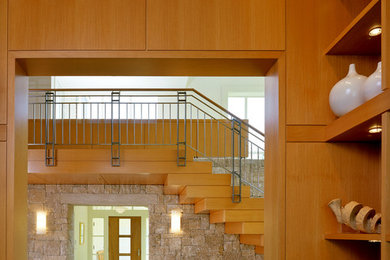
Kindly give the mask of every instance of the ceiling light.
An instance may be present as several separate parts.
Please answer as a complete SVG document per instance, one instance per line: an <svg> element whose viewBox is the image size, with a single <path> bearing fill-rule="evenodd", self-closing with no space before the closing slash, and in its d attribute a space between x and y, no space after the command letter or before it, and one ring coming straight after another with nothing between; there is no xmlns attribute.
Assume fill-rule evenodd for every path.
<svg viewBox="0 0 390 260"><path fill-rule="evenodd" d="M371 29L370 28L369 35L370 36L372 37L380 35L382 33L382 29L379 25L378 27L375 27Z"/></svg>
<svg viewBox="0 0 390 260"><path fill-rule="evenodd" d="M368 132L372 134L379 133L382 131L382 127L380 126L374 126L370 128L369 128Z"/></svg>

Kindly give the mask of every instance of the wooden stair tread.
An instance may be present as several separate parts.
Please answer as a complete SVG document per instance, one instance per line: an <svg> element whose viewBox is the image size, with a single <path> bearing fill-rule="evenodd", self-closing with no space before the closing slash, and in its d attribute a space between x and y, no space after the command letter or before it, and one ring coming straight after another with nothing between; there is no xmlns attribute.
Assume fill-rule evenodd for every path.
<svg viewBox="0 0 390 260"><path fill-rule="evenodd" d="M193 204L200 200L204 198L230 198L232 195L232 186L204 186L206 185L198 186L194 186L186 186L180 194L180 204ZM246 198L250 197L250 186L243 186L241 191L242 197ZM235 188L238 190L238 187Z"/></svg>
<svg viewBox="0 0 390 260"><path fill-rule="evenodd" d="M264 252L264 247L262 246L256 246L255 249L255 253L258 254L262 254L263 256Z"/></svg>
<svg viewBox="0 0 390 260"><path fill-rule="evenodd" d="M250 234L241 234L240 237L240 243L250 245L260 246L263 247L264 245L264 235Z"/></svg>
<svg viewBox="0 0 390 260"><path fill-rule="evenodd" d="M225 233L230 234L264 234L264 222L229 222L225 223Z"/></svg>
<svg viewBox="0 0 390 260"><path fill-rule="evenodd" d="M195 213L206 213L210 211L217 210L240 210L244 209L251 210L264 210L264 198L242 198L242 201L239 203L233 203L231 198L205 198L195 204Z"/></svg>
<svg viewBox="0 0 390 260"><path fill-rule="evenodd" d="M235 222L251 222L264 221L264 211L262 210L220 210L216 211L211 211L210 214L210 223L216 223Z"/></svg>

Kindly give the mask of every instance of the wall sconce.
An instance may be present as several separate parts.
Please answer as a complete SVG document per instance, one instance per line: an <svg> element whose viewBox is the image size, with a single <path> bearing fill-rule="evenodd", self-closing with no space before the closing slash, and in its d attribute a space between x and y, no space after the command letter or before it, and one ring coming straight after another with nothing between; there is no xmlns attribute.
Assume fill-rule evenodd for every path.
<svg viewBox="0 0 390 260"><path fill-rule="evenodd" d="M36 233L39 234L46 234L47 227L46 226L46 219L47 213L43 211L39 211L38 213L37 211L36 222Z"/></svg>
<svg viewBox="0 0 390 260"><path fill-rule="evenodd" d="M181 218L182 214L180 209L176 209L178 210L172 210L171 213L171 227L170 232L173 233L181 233Z"/></svg>

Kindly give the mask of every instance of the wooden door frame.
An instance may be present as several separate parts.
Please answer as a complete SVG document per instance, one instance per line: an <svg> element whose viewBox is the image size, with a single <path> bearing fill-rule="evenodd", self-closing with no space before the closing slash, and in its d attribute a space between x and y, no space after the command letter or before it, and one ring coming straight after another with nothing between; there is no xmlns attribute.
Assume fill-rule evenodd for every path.
<svg viewBox="0 0 390 260"><path fill-rule="evenodd" d="M63 69L69 72L83 71L83 75L108 75L103 73L110 66L116 65L123 76L123 63L130 59L149 62L142 71L144 75L154 76L184 76L188 71L178 69L175 73L157 65L161 60L174 60L179 63L208 61L208 69L215 63L217 68L212 72L216 76L266 76L266 103L268 118L266 124L266 133L269 137L266 146L266 152L269 159L265 169L265 220L268 224L265 230L265 255L267 259L285 259L285 120L286 87L285 56L285 51L8 51L8 85L7 89L8 103L7 148L7 214L6 218L7 228L6 232L7 242L6 248L7 259L27 259L27 149L26 140L17 138L25 133L27 118L19 115L17 111L22 110L15 102L16 99L25 100L28 83L25 76L54 75ZM246 67L253 74L247 74L243 71L237 72L221 65L220 60L240 64ZM188 76L200 76L211 75L200 69ZM96 60L96 65L89 69L81 67L94 64ZM105 61L113 61L110 65L104 66ZM261 61L267 62L267 66L262 66ZM262 72L257 75L255 71ZM152 67L154 60L156 65ZM127 75L133 75L129 71Z"/></svg>

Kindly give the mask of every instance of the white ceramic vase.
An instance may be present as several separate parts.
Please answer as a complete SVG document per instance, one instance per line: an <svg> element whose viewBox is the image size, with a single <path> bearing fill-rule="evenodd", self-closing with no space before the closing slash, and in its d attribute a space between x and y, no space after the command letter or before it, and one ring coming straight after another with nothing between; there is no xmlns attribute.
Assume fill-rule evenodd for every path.
<svg viewBox="0 0 390 260"><path fill-rule="evenodd" d="M363 93L365 101L367 101L372 98L383 92L382 90L381 77L382 72L381 67L381 62L379 62L376 71L368 77L368 78L365 82L363 88Z"/></svg>
<svg viewBox="0 0 390 260"><path fill-rule="evenodd" d="M329 100L330 106L335 115L339 116L339 117L345 114L359 106L364 103L364 97L362 91L362 87L367 77L364 76L357 73L355 68L355 64L350 64L349 69L347 76L335 84L331 91L329 96Z"/></svg>

